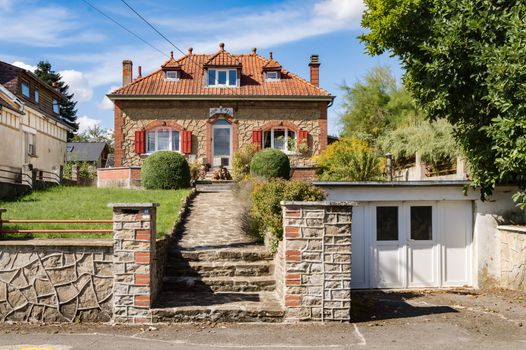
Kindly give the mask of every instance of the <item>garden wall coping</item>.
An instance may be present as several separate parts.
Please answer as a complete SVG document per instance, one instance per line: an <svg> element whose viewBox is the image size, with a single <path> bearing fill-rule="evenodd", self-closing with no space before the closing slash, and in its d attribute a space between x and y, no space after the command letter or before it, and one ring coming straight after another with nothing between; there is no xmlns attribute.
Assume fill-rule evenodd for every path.
<svg viewBox="0 0 526 350"><path fill-rule="evenodd" d="M108 240L90 239L31 239L23 240L14 239L12 240L0 240L0 246L32 246L63 247L67 246L78 247L113 247L113 240L109 239Z"/></svg>
<svg viewBox="0 0 526 350"><path fill-rule="evenodd" d="M356 206L358 202L350 201L282 201L280 202L281 206L336 206L349 207Z"/></svg>
<svg viewBox="0 0 526 350"><path fill-rule="evenodd" d="M159 207L160 203L149 202L145 202L143 203L110 203L109 202L108 207L113 208L144 208Z"/></svg>

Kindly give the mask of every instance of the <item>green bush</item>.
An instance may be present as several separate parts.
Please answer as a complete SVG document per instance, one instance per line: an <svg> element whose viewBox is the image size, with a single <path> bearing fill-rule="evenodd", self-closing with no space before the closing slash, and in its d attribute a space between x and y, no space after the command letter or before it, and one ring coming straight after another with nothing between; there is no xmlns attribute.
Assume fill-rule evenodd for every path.
<svg viewBox="0 0 526 350"><path fill-rule="evenodd" d="M246 144L236 151L233 156L232 169L233 176L235 180L241 180L250 174L250 166L252 159L257 152L257 147L252 144Z"/></svg>
<svg viewBox="0 0 526 350"><path fill-rule="evenodd" d="M141 176L142 185L147 189L173 189L186 188L190 186L190 171L188 163L184 157L179 153L168 151L158 151L149 156L145 161L142 167Z"/></svg>
<svg viewBox="0 0 526 350"><path fill-rule="evenodd" d="M283 230L282 211L280 201L320 201L325 199L326 195L324 191L307 182L294 180L288 181L278 178L267 181L254 181L252 189L251 199L252 205L250 213L257 223L258 235L263 238L265 232L270 232L275 240L281 240L283 236Z"/></svg>
<svg viewBox="0 0 526 350"><path fill-rule="evenodd" d="M270 149L265 149L255 154L250 164L250 174L253 176L262 177L266 179L278 178L289 179L290 177L290 162L288 156L280 150L268 148Z"/></svg>

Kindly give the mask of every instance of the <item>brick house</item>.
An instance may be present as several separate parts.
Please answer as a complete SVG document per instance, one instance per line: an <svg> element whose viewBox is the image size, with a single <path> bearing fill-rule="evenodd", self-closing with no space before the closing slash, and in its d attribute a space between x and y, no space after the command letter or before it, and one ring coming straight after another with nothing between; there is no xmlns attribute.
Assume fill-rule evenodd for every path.
<svg viewBox="0 0 526 350"><path fill-rule="evenodd" d="M265 58L257 54L256 48L249 54L230 54L221 42L218 53L212 54L194 54L192 49L178 60L171 56L159 69L143 77L139 66L138 78L133 78L132 61L123 60L123 86L108 95L115 105L115 167L139 167L147 156L157 150L170 150L184 153L190 161L195 160L215 167L221 165L230 167L233 153L244 144L251 143L260 148L272 147L280 149L289 155L296 177L314 176L312 156L327 148L327 110L335 97L319 87L319 63L317 55L312 55L310 61L310 81L305 80L283 68L272 56Z"/></svg>

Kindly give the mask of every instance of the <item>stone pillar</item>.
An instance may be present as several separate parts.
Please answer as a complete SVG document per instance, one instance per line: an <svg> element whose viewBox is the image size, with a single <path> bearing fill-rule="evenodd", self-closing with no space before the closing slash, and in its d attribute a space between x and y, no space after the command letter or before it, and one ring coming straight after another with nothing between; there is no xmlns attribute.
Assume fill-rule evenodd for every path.
<svg viewBox="0 0 526 350"><path fill-rule="evenodd" d="M285 261L283 303L286 309L286 319L294 321L350 321L351 299L351 234L352 202L282 202L284 221L284 241Z"/></svg>
<svg viewBox="0 0 526 350"><path fill-rule="evenodd" d="M109 205L113 210L113 237L114 245L113 268L114 277L113 318L114 323L151 323L150 307L157 292L157 282L154 277L155 267L154 263L156 254L155 250L156 244L156 208L160 205L156 203L114 203Z"/></svg>

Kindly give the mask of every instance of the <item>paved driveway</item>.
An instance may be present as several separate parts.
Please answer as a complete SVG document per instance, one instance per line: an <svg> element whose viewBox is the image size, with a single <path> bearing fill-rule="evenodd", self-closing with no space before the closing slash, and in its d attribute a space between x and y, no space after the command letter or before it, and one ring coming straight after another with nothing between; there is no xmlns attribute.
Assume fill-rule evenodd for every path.
<svg viewBox="0 0 526 350"><path fill-rule="evenodd" d="M479 292L466 290L451 291L387 292L353 292L353 324L194 324L147 327L137 327L98 325L73 325L51 326L8 325L0 326L0 349L84 349L88 350L119 349L280 349L432 349L436 348L453 349L526 349L526 294L506 291Z"/></svg>

